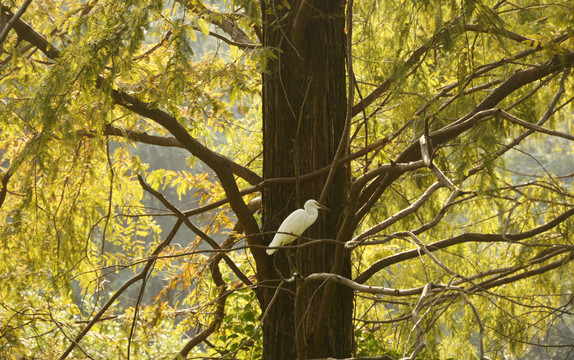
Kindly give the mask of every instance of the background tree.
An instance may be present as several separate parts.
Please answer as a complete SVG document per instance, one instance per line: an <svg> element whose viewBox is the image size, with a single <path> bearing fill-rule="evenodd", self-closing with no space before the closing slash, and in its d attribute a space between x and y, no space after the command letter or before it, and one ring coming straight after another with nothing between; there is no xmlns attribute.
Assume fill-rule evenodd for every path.
<svg viewBox="0 0 574 360"><path fill-rule="evenodd" d="M568 358L572 349L572 240L573 188L572 84L574 7L569 1L551 2L464 1L444 3L307 0L271 1L238 0L226 2L92 1L3 2L0 21L1 157L0 217L3 260L0 264L0 353L6 357L77 358L219 357L224 358L306 358L378 356L382 358L502 358L506 356ZM330 207L298 242L269 256L264 251L282 220L311 197Z"/></svg>

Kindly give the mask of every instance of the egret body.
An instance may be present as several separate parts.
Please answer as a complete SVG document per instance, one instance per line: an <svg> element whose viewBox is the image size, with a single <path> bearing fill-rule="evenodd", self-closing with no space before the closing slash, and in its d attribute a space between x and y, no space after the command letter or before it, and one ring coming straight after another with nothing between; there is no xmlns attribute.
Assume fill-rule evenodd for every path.
<svg viewBox="0 0 574 360"><path fill-rule="evenodd" d="M304 209L297 209L292 213L283 221L269 246L272 247L277 247L286 245L292 242L300 235L311 225L315 222L318 216L318 209L324 209L328 210L328 208L318 203L316 200L311 199L305 202ZM268 249L266 251L268 255L272 255L277 249Z"/></svg>

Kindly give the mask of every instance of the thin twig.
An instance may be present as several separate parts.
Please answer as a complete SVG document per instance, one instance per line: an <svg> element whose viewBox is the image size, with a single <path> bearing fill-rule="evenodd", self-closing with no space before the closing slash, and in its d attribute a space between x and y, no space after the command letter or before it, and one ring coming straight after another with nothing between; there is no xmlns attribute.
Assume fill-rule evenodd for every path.
<svg viewBox="0 0 574 360"><path fill-rule="evenodd" d="M65 359L95 324L100 320L106 311L110 308L120 295L132 285L146 276L149 270L156 261L156 256L160 254L163 249L170 243L177 233L183 222L179 218L172 228L170 234L155 248L150 257L146 262L144 267L140 272L129 279L116 291L100 309L96 315L92 319L76 337L59 358L59 360Z"/></svg>

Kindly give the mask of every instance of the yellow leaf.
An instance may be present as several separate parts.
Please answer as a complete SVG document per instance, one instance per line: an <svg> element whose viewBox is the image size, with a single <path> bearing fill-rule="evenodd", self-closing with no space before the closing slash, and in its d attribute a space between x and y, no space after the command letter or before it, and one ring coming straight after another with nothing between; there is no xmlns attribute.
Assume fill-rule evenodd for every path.
<svg viewBox="0 0 574 360"><path fill-rule="evenodd" d="M199 29L204 35L208 35L209 33L209 23L203 19L202 20L201 18L197 20L197 25Z"/></svg>

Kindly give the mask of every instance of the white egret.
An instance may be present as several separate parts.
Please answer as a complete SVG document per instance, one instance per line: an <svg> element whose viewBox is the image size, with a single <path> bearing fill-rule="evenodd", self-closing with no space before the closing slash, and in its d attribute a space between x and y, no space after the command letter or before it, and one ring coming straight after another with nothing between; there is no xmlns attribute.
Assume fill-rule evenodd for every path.
<svg viewBox="0 0 574 360"><path fill-rule="evenodd" d="M277 247L289 244L295 240L300 235L311 225L315 222L318 216L318 209L330 210L328 208L318 203L316 200L311 199L305 202L304 209L297 209L292 213L283 221L269 246L272 247ZM272 255L277 249L268 249L266 251L268 255Z"/></svg>

